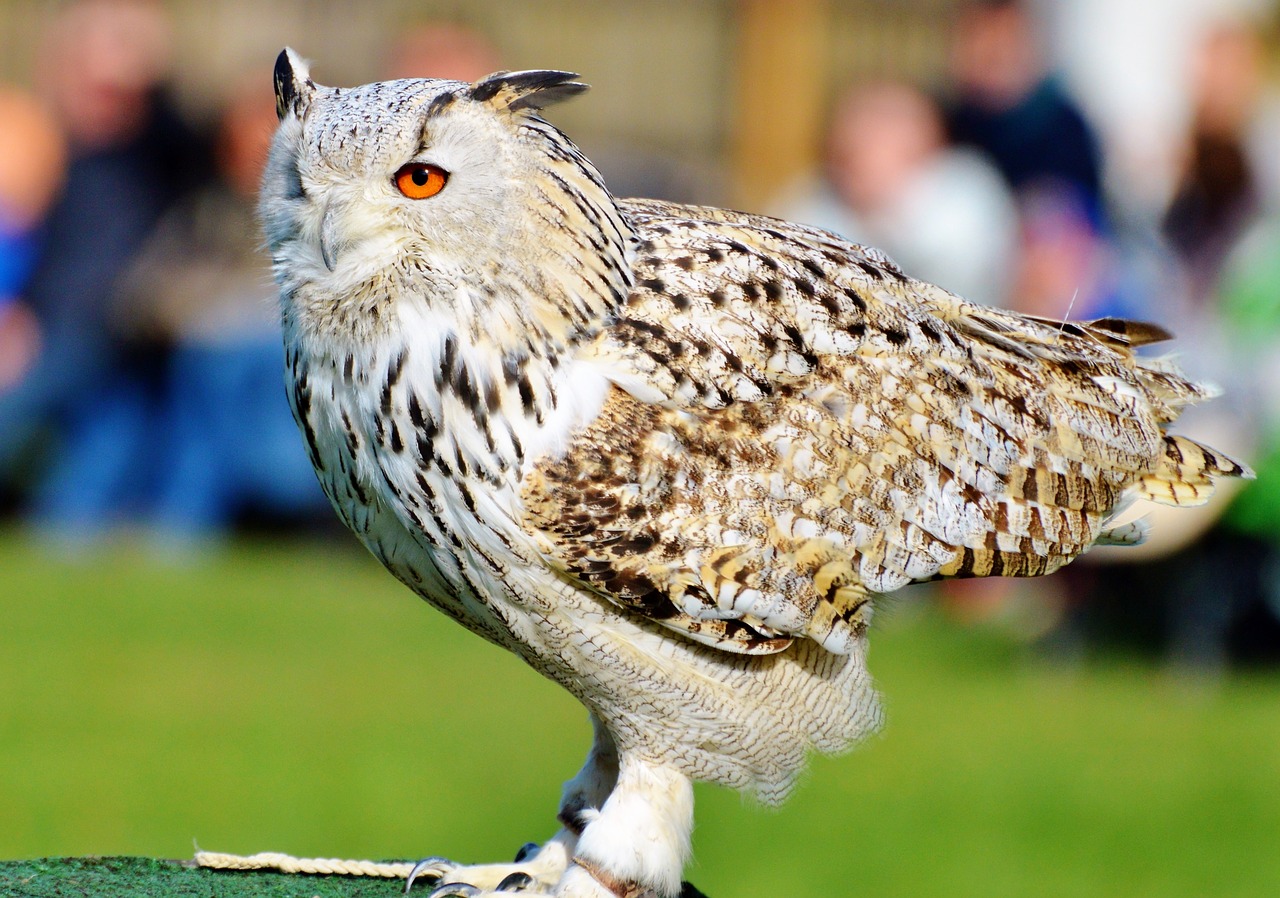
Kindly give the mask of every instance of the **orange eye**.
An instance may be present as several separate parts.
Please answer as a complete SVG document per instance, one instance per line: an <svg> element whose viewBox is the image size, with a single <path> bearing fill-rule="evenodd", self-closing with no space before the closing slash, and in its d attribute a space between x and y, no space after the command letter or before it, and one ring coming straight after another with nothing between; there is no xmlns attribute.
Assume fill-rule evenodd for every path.
<svg viewBox="0 0 1280 898"><path fill-rule="evenodd" d="M394 180L397 187L404 196L413 199L426 199L438 194L446 184L449 175L444 169L431 164L415 162L406 164L395 173Z"/></svg>

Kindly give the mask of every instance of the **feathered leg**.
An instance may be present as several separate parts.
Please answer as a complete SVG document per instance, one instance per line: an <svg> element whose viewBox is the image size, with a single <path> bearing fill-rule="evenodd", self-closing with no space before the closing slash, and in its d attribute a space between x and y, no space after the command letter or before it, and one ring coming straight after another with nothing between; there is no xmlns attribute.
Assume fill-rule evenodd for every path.
<svg viewBox="0 0 1280 898"><path fill-rule="evenodd" d="M586 821L572 862L554 893L569 898L676 898L681 892L681 873L689 854L693 815L692 781L673 769L624 752L619 759L617 785L598 812L586 811L579 816Z"/></svg>

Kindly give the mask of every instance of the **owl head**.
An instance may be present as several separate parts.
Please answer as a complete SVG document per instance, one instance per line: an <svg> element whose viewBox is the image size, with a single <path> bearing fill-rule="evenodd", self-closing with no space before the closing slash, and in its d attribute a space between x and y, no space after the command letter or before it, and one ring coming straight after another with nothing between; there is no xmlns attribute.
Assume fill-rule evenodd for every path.
<svg viewBox="0 0 1280 898"><path fill-rule="evenodd" d="M290 300L328 306L352 303L380 317L406 305L463 319L546 330L553 339L571 339L577 331L591 330L627 293L631 234L597 171L568 138L541 117L538 110L586 90L572 73L557 71L498 72L472 84L436 79L406 79L346 88L323 87L312 82L306 64L287 48L278 58L274 76L279 123L264 179L260 210L288 315Z"/></svg>

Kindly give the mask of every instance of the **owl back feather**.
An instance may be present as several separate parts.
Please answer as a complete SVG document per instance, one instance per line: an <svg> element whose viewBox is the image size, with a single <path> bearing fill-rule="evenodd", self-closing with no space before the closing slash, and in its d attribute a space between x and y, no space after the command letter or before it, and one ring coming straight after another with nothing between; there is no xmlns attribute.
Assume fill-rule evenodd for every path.
<svg viewBox="0 0 1280 898"><path fill-rule="evenodd" d="M873 594L933 578L1047 575L1097 543L1139 541L1142 527L1110 527L1118 510L1138 496L1185 505L1207 500L1215 477L1249 476L1246 467L1187 438L1162 432L1184 407L1211 394L1163 361L1139 357L1133 350L1168 336L1158 326L1108 319L1087 323L1053 322L974 305L908 276L882 255L813 229L744 214L643 201L622 202L639 238L635 292L593 351L616 372L617 387L600 419L577 436L564 457L541 465L524 487L531 526L554 532L550 555L603 596L707 643L735 652L770 654L805 636L836 652L849 652L865 626Z"/></svg>

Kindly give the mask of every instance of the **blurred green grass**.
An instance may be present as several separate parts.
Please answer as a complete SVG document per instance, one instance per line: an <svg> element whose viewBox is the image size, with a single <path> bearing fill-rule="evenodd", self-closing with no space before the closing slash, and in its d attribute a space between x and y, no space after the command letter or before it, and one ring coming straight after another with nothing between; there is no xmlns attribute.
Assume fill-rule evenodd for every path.
<svg viewBox="0 0 1280 898"><path fill-rule="evenodd" d="M194 847L242 853L273 850L308 856L407 858L438 854L473 862L508 859L523 842L550 835L561 782L576 770L590 739L584 712L559 689L429 609L356 550L319 542L242 542L186 563L162 563L128 543L68 558L15 532L0 533L0 858L95 854L189 857ZM691 880L714 898L774 894L802 896L1270 896L1280 894L1280 676L1242 672L1207 690L1150 665L1111 659L1067 670L1038 663L997 631L958 629L908 597L873 632L871 663L887 705L889 726L850 756L818 760L795 798L779 812L760 809L726 791L700 787Z"/></svg>

